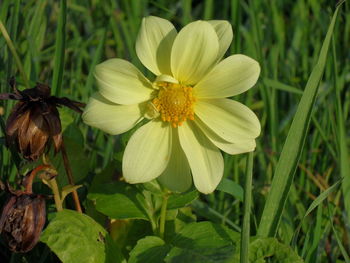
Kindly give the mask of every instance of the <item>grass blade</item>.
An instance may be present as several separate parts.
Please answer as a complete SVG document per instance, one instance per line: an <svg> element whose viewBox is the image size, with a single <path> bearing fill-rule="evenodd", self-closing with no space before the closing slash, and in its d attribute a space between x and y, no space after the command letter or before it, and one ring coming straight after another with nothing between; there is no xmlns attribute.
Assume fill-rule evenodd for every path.
<svg viewBox="0 0 350 263"><path fill-rule="evenodd" d="M245 175L246 175L245 187L244 196L244 209L243 226L241 234L241 244L240 263L248 263L249 261L249 249L250 227L250 215L251 211L252 189L252 178L253 162L254 152L249 152L248 156Z"/></svg>
<svg viewBox="0 0 350 263"><path fill-rule="evenodd" d="M90 66L89 74L85 85L84 90L87 91L87 96L91 96L92 92L93 94L94 75L94 69L101 57L102 52L105 45L106 37L106 29L102 29L102 30L98 32L97 37L98 35L99 39L102 39L99 43L98 47L96 49L95 54L93 58L92 62Z"/></svg>
<svg viewBox="0 0 350 263"><path fill-rule="evenodd" d="M301 220L295 232L291 244L292 242L292 247L295 247L299 233L300 230L303 222L306 217L316 208L332 193L336 190L341 182L341 179L324 191L311 203Z"/></svg>
<svg viewBox="0 0 350 263"><path fill-rule="evenodd" d="M258 235L264 237L271 236L275 236L288 195L293 179L298 162L302 152L311 117L312 110L316 97L320 80L323 74L327 57L329 47L336 19L340 6L340 4L335 11L326 36L322 46L320 54L316 65L312 71L307 83L296 113L291 126L276 168L269 195L268 195L258 230Z"/></svg>
<svg viewBox="0 0 350 263"><path fill-rule="evenodd" d="M350 263L350 258L346 250L341 241L341 239L338 234L337 231L334 226L333 221L333 217L331 211L330 205L328 203L328 214L329 220L331 224L332 230L335 238L337 242L337 244L346 263Z"/></svg>
<svg viewBox="0 0 350 263"><path fill-rule="evenodd" d="M26 87L26 88L30 88L29 80L28 79L23 68L23 66L18 55L15 47L2 21L0 21L0 31L5 39L10 50L14 58L19 71L21 75L23 81Z"/></svg>
<svg viewBox="0 0 350 263"><path fill-rule="evenodd" d="M347 214L348 218L350 218L350 202L347 200L350 200L350 170L349 157L347 145L346 130L345 125L346 127L346 120L344 117L342 106L343 105L341 97L341 86L345 85L340 83L338 79L338 71L337 67L335 41L333 37L332 46L333 62L334 84L336 96L336 117L338 136L338 143L340 160L339 161L340 174L343 179L342 185L342 189L344 200L345 210Z"/></svg>
<svg viewBox="0 0 350 263"><path fill-rule="evenodd" d="M66 0L61 0L60 10L58 22L58 25L56 33L55 49L54 64L53 72L52 89L52 94L55 95L60 95L60 91L62 83L64 66L65 45L66 29L66 10L67 12L66 4Z"/></svg>

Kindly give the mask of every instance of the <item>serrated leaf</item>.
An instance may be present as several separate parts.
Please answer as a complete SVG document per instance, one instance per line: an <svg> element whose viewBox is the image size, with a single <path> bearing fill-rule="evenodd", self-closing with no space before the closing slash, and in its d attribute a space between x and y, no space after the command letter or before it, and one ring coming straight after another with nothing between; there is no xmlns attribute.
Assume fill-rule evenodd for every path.
<svg viewBox="0 0 350 263"><path fill-rule="evenodd" d="M89 199L95 202L96 210L114 219L139 219L148 220L148 217L144 207L144 198L135 186L121 182L113 182L115 183L103 184L94 187L93 192L88 193L88 199Z"/></svg>
<svg viewBox="0 0 350 263"><path fill-rule="evenodd" d="M304 263L303 259L296 254L291 247L278 242L278 240L274 238L258 238L251 242L250 241L249 252L249 262L252 263L277 262L275 263ZM239 262L240 258L239 250L237 252L232 262Z"/></svg>
<svg viewBox="0 0 350 263"><path fill-rule="evenodd" d="M51 221L41 236L40 240L48 245L50 249L54 252L63 263L74 263L78 262L91 263L117 263L122 261L122 257L112 240L104 228L86 215L70 210L63 210L63 211L55 213Z"/></svg>
<svg viewBox="0 0 350 263"><path fill-rule="evenodd" d="M170 246L165 244L165 243L161 238L154 236L148 236L144 238L139 240L136 245L130 253L130 257L128 263L142 263L146 262L159 263L163 263L166 255L170 249L171 248Z"/></svg>

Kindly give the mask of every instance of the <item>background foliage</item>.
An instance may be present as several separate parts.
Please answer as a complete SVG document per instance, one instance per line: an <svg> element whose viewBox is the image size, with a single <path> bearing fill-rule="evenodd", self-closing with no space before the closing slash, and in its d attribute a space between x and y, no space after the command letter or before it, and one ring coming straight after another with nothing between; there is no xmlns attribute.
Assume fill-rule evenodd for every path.
<svg viewBox="0 0 350 263"><path fill-rule="evenodd" d="M247 105L256 112L262 124L262 133L257 142L257 149L254 157L251 235L256 235L278 160L304 89L317 60L335 8L335 2L322 0L252 1L225 0L221 1L119 0L106 0L68 1L66 8L66 34L56 30L65 25L58 0L1 0L0 5L0 18L11 36L32 86L37 82L49 83L56 94L85 102L97 89L93 77L93 69L96 64L108 58L117 57L129 60L151 78L136 56L134 46L142 16L156 15L170 20L179 28L195 19L224 19L231 22L234 32L234 39L228 54L243 53L259 61L262 71L258 84L248 92L235 98ZM243 217L243 188L245 177L246 155L233 156L225 155L225 178L215 193L205 196L192 191L183 196L172 196L169 202L165 238L165 242L154 234L159 216L160 205L157 195L162 196L156 184L150 183L143 186L129 186L119 182L123 150L132 131L120 136L110 136L84 125L78 115L63 108L61 114L66 142L76 182L83 185L78 191L88 216L53 214L55 208L51 205L49 219L63 226L50 225L41 238L51 249L41 242L31 253L24 255L11 254L0 241L0 262L59 262L57 256L65 262L73 262L77 255L61 255L62 248L53 248L50 233L59 234L56 228L63 230L76 220L84 223L82 229L73 228L84 236L86 224L93 224L90 235L81 241L86 248L98 239L106 245L97 247L100 259L90 262L118 262L120 254L131 262L142 262L143 257L155 256L154 262L165 257L165 262L225 262L234 258ZM276 235L280 243L273 239L263 238L252 241L250 262L263 262L254 249L263 248L265 255L275 255L277 261L290 256L289 262L300 262L284 244L289 245L306 262L349 262L350 239L350 175L348 149L349 142L350 70L350 5L345 3L339 13L331 41L324 72L313 107L309 129L293 181L289 182L290 190ZM24 87L13 58L4 39L0 36L0 92L9 92L8 79L16 75L20 88ZM0 131L0 177L2 181L15 182L17 172L15 160L4 144L4 133ZM0 120L2 127L14 103L0 101ZM59 156L51 158L62 175L58 179L61 186L67 185L61 160ZM202 228L205 234L197 237L200 242L191 246L187 238L199 233ZM36 192L47 193L47 189L37 181ZM341 185L320 194L341 179ZM205 261L195 257L205 252L209 254ZM64 71L59 71L62 55L64 50ZM111 257L105 250L112 250L117 256ZM5 192L0 192L1 204L5 199ZM220 256L209 252L210 245ZM67 208L73 207L68 197L66 204ZM63 78L62 85L57 84L61 73ZM194 255L190 260L184 255ZM96 225L91 218L103 226ZM220 240L212 244L211 239Z"/></svg>

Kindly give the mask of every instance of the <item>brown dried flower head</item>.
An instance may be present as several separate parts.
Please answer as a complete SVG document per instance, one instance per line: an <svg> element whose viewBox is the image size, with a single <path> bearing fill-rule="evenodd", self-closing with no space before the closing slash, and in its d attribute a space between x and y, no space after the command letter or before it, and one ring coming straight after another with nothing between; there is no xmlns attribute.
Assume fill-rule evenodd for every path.
<svg viewBox="0 0 350 263"><path fill-rule="evenodd" d="M43 84L38 84L33 88L21 91L16 88L14 81L10 84L14 88L14 93L6 93L0 94L0 99L9 99L18 100L11 112L6 124L6 137L8 145L14 145L26 160L36 160L48 149L51 142L53 143L55 152L59 152L62 142L62 138L61 123L57 107L64 105L82 114L81 107L85 107L85 104L65 98L61 98L50 95L50 87Z"/></svg>
<svg viewBox="0 0 350 263"><path fill-rule="evenodd" d="M10 197L8 201L4 206L0 220L0 232L3 236L8 246L11 251L24 253L30 251L35 246L38 241L46 220L46 212L45 197L41 195L33 194L32 191L33 172L30 172L25 178L26 191L16 190L12 190L9 186Z"/></svg>

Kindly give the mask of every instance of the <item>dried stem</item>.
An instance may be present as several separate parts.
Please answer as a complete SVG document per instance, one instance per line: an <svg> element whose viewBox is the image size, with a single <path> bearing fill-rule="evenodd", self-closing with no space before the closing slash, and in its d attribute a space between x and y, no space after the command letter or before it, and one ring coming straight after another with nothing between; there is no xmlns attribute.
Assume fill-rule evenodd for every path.
<svg viewBox="0 0 350 263"><path fill-rule="evenodd" d="M40 165L33 169L30 174L25 180L25 190L27 194L33 193L32 192L32 187L33 181L38 172L43 171L49 172L50 170L54 170L52 166L48 164L43 164L45 165ZM63 209L61 196L59 190L55 176L51 179L47 180L47 182L51 189L53 191L55 204L57 211L62 211Z"/></svg>
<svg viewBox="0 0 350 263"><path fill-rule="evenodd" d="M49 165L40 165L38 166L32 170L28 178L26 178L25 183L25 189L26 193L32 193L32 187L33 181L38 172L51 168L51 166Z"/></svg>
<svg viewBox="0 0 350 263"><path fill-rule="evenodd" d="M72 171L69 162L68 156L65 147L63 138L62 140L61 151L64 164L69 184L72 185L74 185L74 179L73 181ZM73 192L72 190L73 201L74 199L75 208L78 212L82 213L82 211L78 194L76 190L74 190Z"/></svg>

